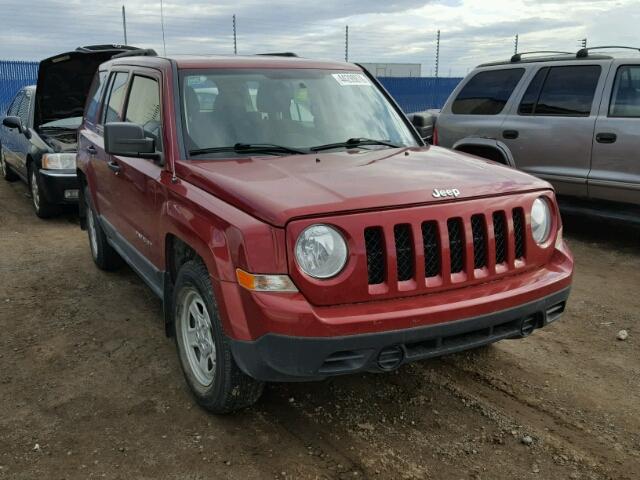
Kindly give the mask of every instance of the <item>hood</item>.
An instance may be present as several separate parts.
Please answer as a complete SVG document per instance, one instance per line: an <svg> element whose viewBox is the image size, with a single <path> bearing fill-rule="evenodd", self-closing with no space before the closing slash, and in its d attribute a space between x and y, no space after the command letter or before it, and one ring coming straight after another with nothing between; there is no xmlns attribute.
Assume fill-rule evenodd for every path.
<svg viewBox="0 0 640 480"><path fill-rule="evenodd" d="M183 174L182 168L179 174L186 180L250 214L272 225L283 226L291 219L308 216L318 216L332 213L422 205L430 203L499 195L522 191L551 188L547 182L511 168L464 154L437 147L424 147L408 149L387 149L372 151L365 150L314 155L297 155L282 157L258 157L219 161L189 161Z"/></svg>
<svg viewBox="0 0 640 480"><path fill-rule="evenodd" d="M35 102L34 121L36 128L43 124L60 119L82 116L86 100L93 78L98 66L118 54L137 49L137 47L113 45L95 45L97 46L80 47L74 51L64 53L42 60L39 65Z"/></svg>

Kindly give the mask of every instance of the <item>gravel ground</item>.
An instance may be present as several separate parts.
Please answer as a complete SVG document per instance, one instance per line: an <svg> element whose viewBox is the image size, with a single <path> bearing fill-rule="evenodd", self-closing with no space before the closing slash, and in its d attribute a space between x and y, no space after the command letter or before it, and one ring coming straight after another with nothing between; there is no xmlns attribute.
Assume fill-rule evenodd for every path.
<svg viewBox="0 0 640 480"><path fill-rule="evenodd" d="M575 281L567 312L561 321L523 340L507 341L477 351L414 364L387 375L366 374L332 379L321 383L269 385L257 407L226 418L209 415L195 405L181 376L173 341L164 337L160 302L129 268L110 274L99 271L91 261L85 233L79 230L73 211L45 222L34 217L24 185L0 183L0 479L122 478L213 479L355 479L638 479L640 468L640 231L577 217L565 219L565 233L577 259ZM622 329L629 333L625 341L616 339Z"/></svg>

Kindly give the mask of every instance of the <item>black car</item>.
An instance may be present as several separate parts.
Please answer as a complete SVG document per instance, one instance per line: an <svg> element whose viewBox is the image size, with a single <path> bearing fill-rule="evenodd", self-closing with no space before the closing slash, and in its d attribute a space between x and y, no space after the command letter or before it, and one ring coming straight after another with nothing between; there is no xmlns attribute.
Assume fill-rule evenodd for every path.
<svg viewBox="0 0 640 480"><path fill-rule="evenodd" d="M114 45L98 45L78 48L74 51L56 55L40 62L37 85L24 87L16 95L9 107L0 129L0 171L7 182L22 178L29 186L36 215L44 219L55 213L60 205L78 203L78 187L76 173L77 130L81 122L88 93L95 72L99 65L117 55L138 49L134 47Z"/></svg>

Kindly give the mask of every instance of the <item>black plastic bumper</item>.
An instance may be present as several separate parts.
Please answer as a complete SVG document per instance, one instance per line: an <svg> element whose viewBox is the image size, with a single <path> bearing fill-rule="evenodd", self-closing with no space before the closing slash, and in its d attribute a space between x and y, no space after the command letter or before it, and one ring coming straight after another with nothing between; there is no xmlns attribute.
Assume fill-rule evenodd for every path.
<svg viewBox="0 0 640 480"><path fill-rule="evenodd" d="M79 183L75 171L55 171L40 169L40 185L42 194L47 201L54 204L74 204L78 203L78 196ZM71 197L65 196L65 192L73 192L77 193L75 197Z"/></svg>
<svg viewBox="0 0 640 480"><path fill-rule="evenodd" d="M374 371L390 371L405 363L439 356L485 345L504 339L526 337L535 329L543 327L559 318L563 312L570 292L568 288L543 298L514 308L476 317L416 328L338 337L294 337L275 334L267 334L254 341L241 341L228 339L236 362L243 371L254 378L270 382L320 380L329 376L352 373L365 370Z"/></svg>

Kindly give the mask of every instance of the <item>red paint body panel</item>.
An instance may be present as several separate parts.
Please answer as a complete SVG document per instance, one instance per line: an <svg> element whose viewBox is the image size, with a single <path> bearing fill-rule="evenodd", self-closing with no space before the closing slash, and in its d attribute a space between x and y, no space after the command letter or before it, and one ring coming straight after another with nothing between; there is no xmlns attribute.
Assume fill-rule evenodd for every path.
<svg viewBox="0 0 640 480"><path fill-rule="evenodd" d="M110 61L106 67L152 68L161 81L164 167L142 159L119 158L124 168L123 178L104 180L109 173L104 167L105 159L93 158L85 152L89 144L102 149L102 135L95 126L82 124L77 165L85 177L98 212L116 211L118 231L160 271L167 270L166 241L171 235L191 246L205 262L211 276L226 334L234 339L251 340L270 332L288 335L324 337L393 330L456 320L510 308L564 289L571 284L573 260L564 242L555 242L561 225L550 184L513 169L438 148L395 149L372 151L359 150L303 156L238 158L212 161L185 161L179 145L179 112L175 112L173 66L166 58L132 57ZM418 252L414 279L398 283L395 272L391 232L394 224L410 223L418 251L420 222L435 219L442 230L449 218L485 213L522 206L526 217L526 261L515 259L511 240L505 265L497 265L490 252L494 241L492 226L486 223L490 254L484 271L475 271L467 258L465 277L457 274L426 280ZM319 282L301 273L292 257L296 235L306 226L322 221L338 225L349 242L350 258L344 270L334 279ZM178 68L289 68L359 69L348 64L270 57L217 57L175 59ZM388 276L383 286L367 284L363 229L374 224L385 231ZM236 284L235 268L255 273L290 274L300 293L251 293ZM548 243L540 248L530 239L529 212L532 201L544 193L554 206L554 226ZM461 190L458 199L434 199L431 194L433 188ZM512 240L513 221L509 220L507 225ZM465 239L471 231L465 225Z"/></svg>

